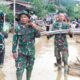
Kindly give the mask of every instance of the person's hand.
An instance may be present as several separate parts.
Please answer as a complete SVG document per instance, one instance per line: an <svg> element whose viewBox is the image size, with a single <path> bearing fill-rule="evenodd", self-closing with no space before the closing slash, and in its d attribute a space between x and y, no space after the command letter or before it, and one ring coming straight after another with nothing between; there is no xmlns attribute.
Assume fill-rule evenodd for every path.
<svg viewBox="0 0 80 80"><path fill-rule="evenodd" d="M30 25L35 29L40 32L45 31L45 30L40 27L36 24L32 22L29 22Z"/></svg>
<svg viewBox="0 0 80 80"><path fill-rule="evenodd" d="M48 36L49 34L45 31L40 33L42 37L43 36Z"/></svg>
<svg viewBox="0 0 80 80"><path fill-rule="evenodd" d="M54 35L53 33L52 35L48 35L47 38L49 39L53 37Z"/></svg>
<svg viewBox="0 0 80 80"><path fill-rule="evenodd" d="M45 31L44 35L47 36L50 34L46 32Z"/></svg>
<svg viewBox="0 0 80 80"><path fill-rule="evenodd" d="M68 34L70 37L71 39L73 36L73 34L70 29L68 32Z"/></svg>
<svg viewBox="0 0 80 80"><path fill-rule="evenodd" d="M17 59L18 55L17 53L13 53L13 58L16 59Z"/></svg>

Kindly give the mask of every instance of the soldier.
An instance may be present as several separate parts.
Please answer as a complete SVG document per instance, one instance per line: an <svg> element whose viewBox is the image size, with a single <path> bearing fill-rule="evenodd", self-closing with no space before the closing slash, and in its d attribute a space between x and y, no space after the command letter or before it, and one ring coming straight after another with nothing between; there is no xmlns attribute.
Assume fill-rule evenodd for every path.
<svg viewBox="0 0 80 80"><path fill-rule="evenodd" d="M61 70L61 65L63 60L64 66L64 73L68 73L69 70L68 65L68 55L69 57L68 50L68 46L66 34L56 34L55 36L54 43L55 47L54 45L55 49L55 55L57 63L58 69L59 70ZM62 13L60 13L58 17L58 19L53 25L53 29L51 30L56 30L65 29L69 29L69 25L65 22L64 23L65 15ZM72 37L71 33L69 32L70 37ZM50 36L49 35L49 37L50 37ZM51 37L52 37L52 36L51 35Z"/></svg>
<svg viewBox="0 0 80 80"><path fill-rule="evenodd" d="M15 32L13 38L13 44L12 51L14 60L15 58L16 65L17 71L16 69L17 80L22 80L22 79L23 74L25 67L27 71L26 74L26 78L27 76L26 80L30 80L31 75L32 71L35 58L35 44L34 46L35 42L35 37L40 37L40 35L38 31L37 30L41 31L40 30L40 28L36 28L36 25L31 22L30 21L30 16L27 11L22 11L21 13L20 11L19 17L19 21L16 27L15 28ZM16 51L17 47L18 45L18 55Z"/></svg>
<svg viewBox="0 0 80 80"><path fill-rule="evenodd" d="M4 18L3 20L4 15L3 12L0 12L0 68L4 67L3 66L4 61L5 49L5 40L4 39L8 37L8 34L7 33L3 31L3 26Z"/></svg>
<svg viewBox="0 0 80 80"><path fill-rule="evenodd" d="M0 13L0 30L3 30L3 26L4 20L4 14L1 10Z"/></svg>

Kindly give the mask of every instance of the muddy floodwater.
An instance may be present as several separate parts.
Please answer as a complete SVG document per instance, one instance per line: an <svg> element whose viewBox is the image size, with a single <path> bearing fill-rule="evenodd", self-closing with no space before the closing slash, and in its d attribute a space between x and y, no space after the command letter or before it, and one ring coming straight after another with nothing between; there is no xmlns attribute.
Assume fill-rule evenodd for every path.
<svg viewBox="0 0 80 80"><path fill-rule="evenodd" d="M33 71L32 73L31 80L80 80L80 76L78 75L76 75L75 71L73 71L74 69L71 70L74 72L71 72L75 74L74 75L70 74L65 76L64 75L63 67L61 71L57 71L57 69L54 65L55 61L56 63L54 55L54 49L53 38L52 38L49 40L48 41L46 37L42 37L37 39L36 40L36 44L35 42L36 48L36 58ZM16 78L15 71L16 71L14 59L12 57L11 46L12 48L12 34L9 34L9 37L6 41L6 49L5 60L3 69L0 69L0 80L16 80ZM68 37L69 49L69 64L74 65L72 64L77 62L77 58L79 58L80 60L80 44L79 40L80 40L79 36L77 37L76 35L75 37L71 39L69 38ZM23 80L26 80L25 72L24 71ZM79 65L79 69L80 71L80 67ZM77 70L76 68L75 70Z"/></svg>

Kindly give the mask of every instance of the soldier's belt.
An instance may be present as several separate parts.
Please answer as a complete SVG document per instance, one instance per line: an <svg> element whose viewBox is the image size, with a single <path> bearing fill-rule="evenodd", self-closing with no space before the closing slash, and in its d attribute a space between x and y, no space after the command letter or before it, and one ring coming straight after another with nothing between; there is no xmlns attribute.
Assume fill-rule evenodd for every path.
<svg viewBox="0 0 80 80"><path fill-rule="evenodd" d="M40 34L43 36L46 34L50 35L61 34L66 34L71 33L75 35L76 35L80 34L80 29L62 29L60 30L48 31L41 32Z"/></svg>

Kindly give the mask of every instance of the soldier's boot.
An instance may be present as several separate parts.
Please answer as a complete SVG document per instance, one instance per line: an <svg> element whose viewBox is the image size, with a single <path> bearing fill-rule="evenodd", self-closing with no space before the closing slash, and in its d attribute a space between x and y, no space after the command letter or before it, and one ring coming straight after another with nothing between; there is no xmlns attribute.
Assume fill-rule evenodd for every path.
<svg viewBox="0 0 80 80"><path fill-rule="evenodd" d="M59 72L62 68L61 64L58 64L58 70Z"/></svg>
<svg viewBox="0 0 80 80"><path fill-rule="evenodd" d="M3 68L3 64L0 64L0 68Z"/></svg>
<svg viewBox="0 0 80 80"><path fill-rule="evenodd" d="M58 72L60 69L61 71L61 57L60 59L56 59L57 61Z"/></svg>
<svg viewBox="0 0 80 80"><path fill-rule="evenodd" d="M0 54L0 68L3 68L4 58L4 54L6 53L2 52Z"/></svg>
<svg viewBox="0 0 80 80"><path fill-rule="evenodd" d="M63 58L64 66L64 74L68 74L69 72L68 60L68 58Z"/></svg>
<svg viewBox="0 0 80 80"><path fill-rule="evenodd" d="M64 68L64 74L68 74L69 73L69 69L68 65L65 65Z"/></svg>
<svg viewBox="0 0 80 80"><path fill-rule="evenodd" d="M17 80L22 80L23 72L23 70L17 70L16 73Z"/></svg>
<svg viewBox="0 0 80 80"><path fill-rule="evenodd" d="M56 66L58 66L58 64L61 64L61 58L57 59L56 57L56 63L53 64Z"/></svg>
<svg viewBox="0 0 80 80"><path fill-rule="evenodd" d="M32 72L32 70L27 70L27 77L26 75L27 78L25 79L30 80Z"/></svg>

